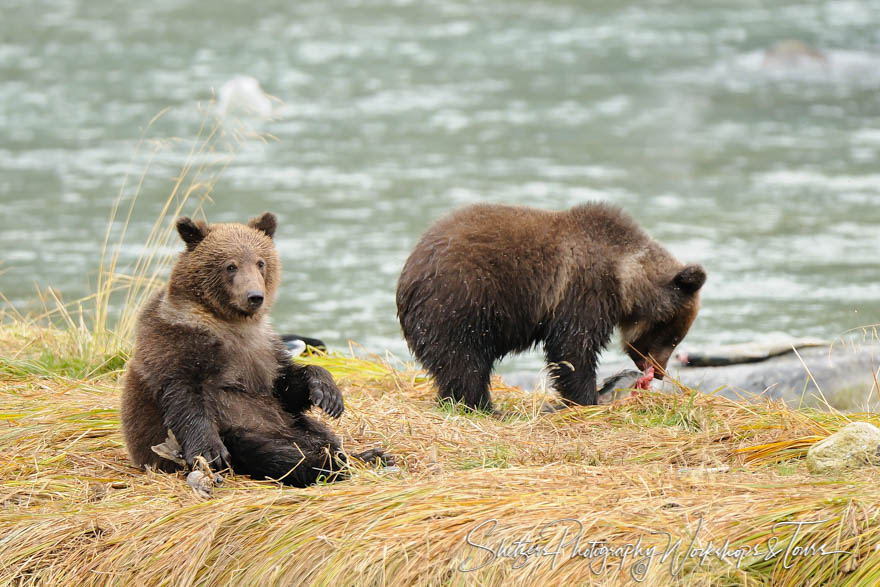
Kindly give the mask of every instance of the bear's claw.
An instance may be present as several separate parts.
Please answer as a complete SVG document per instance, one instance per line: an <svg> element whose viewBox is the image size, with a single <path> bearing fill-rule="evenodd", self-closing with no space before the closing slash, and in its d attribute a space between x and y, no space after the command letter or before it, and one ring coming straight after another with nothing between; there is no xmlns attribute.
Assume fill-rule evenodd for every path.
<svg viewBox="0 0 880 587"><path fill-rule="evenodd" d="M333 418L339 418L342 414L344 410L344 404L343 397L341 392L332 381L312 380L310 383L310 399L313 405L320 407L323 411Z"/></svg>
<svg viewBox="0 0 880 587"><path fill-rule="evenodd" d="M228 450L218 436L209 446L190 451L185 451L185 460L187 465L192 467L197 456L201 455L209 465L212 470L216 471L231 468L231 456Z"/></svg>

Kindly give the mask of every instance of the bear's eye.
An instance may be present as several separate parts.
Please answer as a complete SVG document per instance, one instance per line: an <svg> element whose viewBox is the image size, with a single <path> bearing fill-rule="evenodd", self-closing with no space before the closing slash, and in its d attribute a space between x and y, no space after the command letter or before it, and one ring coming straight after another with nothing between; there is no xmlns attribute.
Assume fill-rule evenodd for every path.
<svg viewBox="0 0 880 587"><path fill-rule="evenodd" d="M257 262L257 266L259 269L263 269L265 266L265 264L263 260L258 260Z"/></svg>
<svg viewBox="0 0 880 587"><path fill-rule="evenodd" d="M226 268L227 272L232 273L234 273L237 269L236 265L234 264L229 264Z"/></svg>

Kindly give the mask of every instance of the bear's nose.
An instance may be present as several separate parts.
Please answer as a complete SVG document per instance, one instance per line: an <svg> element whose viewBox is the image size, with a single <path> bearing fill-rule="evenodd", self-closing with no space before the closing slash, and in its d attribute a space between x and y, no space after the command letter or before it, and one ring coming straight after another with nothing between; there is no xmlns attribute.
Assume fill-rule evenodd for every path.
<svg viewBox="0 0 880 587"><path fill-rule="evenodd" d="M264 296L262 292L256 291L251 291L247 293L247 300L249 305L253 308L257 308L262 304L264 300Z"/></svg>

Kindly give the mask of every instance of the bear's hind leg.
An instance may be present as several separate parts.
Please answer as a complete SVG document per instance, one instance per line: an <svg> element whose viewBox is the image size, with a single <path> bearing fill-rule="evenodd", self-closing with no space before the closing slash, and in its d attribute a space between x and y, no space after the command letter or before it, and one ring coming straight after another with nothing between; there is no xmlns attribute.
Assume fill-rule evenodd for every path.
<svg viewBox="0 0 880 587"><path fill-rule="evenodd" d="M339 480L344 477L345 458L340 454L340 446L335 437L319 423L302 415L289 433L280 436L238 428L228 431L223 436L224 442L231 454L233 470L237 473L246 474L258 479L271 478L296 487L305 487L315 483L322 477L331 482Z"/></svg>
<svg viewBox="0 0 880 587"><path fill-rule="evenodd" d="M440 401L449 400L462 403L473 410L492 412L493 407L489 392L489 385L493 360L469 350L458 356L448 355L440 366L429 370L434 377Z"/></svg>

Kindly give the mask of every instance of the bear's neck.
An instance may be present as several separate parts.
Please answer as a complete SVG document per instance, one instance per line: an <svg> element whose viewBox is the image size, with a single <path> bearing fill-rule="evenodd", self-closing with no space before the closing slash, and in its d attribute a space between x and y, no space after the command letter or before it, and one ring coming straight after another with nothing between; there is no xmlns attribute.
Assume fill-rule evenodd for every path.
<svg viewBox="0 0 880 587"><path fill-rule="evenodd" d="M236 335L249 335L264 332L268 335L267 331L271 329L268 317L265 312L256 315L237 317L231 319L218 316L208 307L196 300L171 294L170 290L164 290L160 304L163 317L170 322L192 326L196 324L210 331L223 336Z"/></svg>

